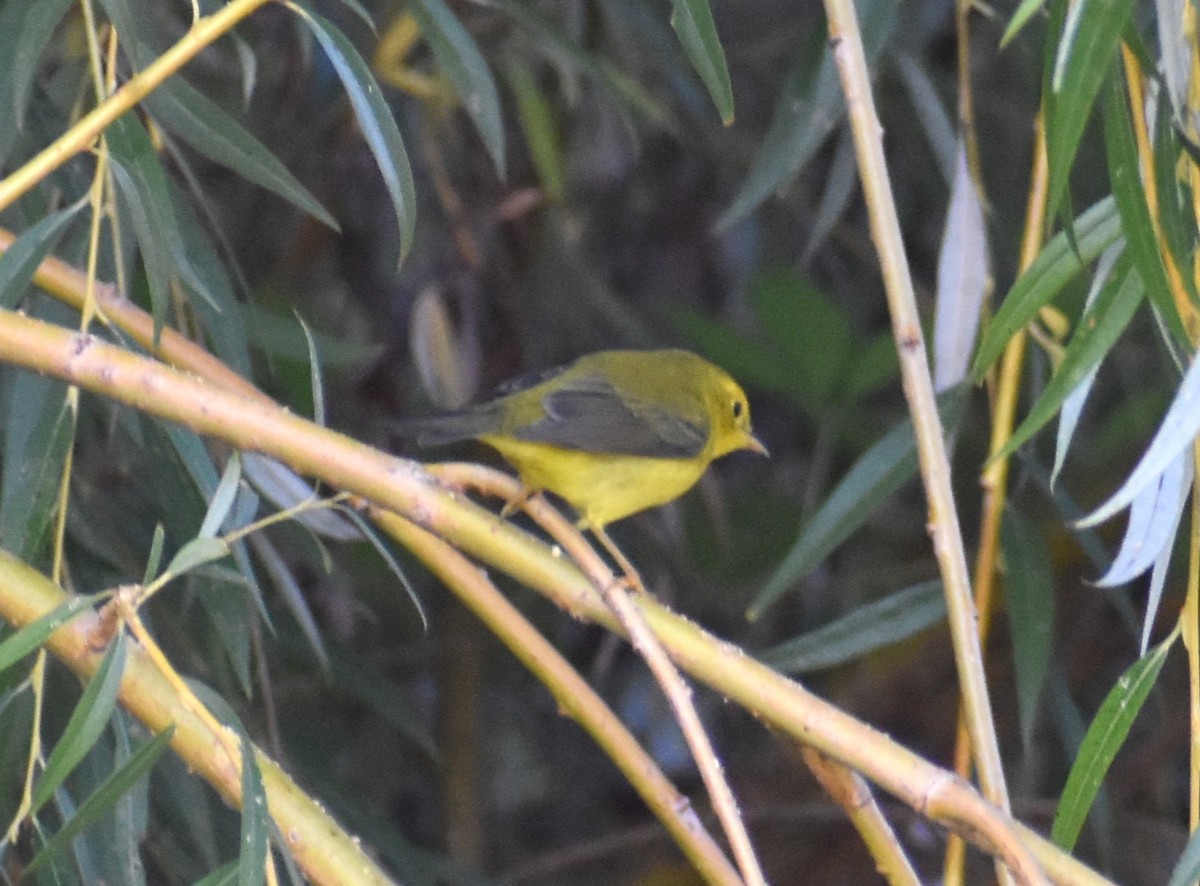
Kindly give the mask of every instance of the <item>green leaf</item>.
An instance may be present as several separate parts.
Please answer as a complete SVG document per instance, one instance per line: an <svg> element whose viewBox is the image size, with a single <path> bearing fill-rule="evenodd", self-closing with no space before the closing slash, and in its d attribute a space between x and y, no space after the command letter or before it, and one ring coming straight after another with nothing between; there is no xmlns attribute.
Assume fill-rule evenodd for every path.
<svg viewBox="0 0 1200 886"><path fill-rule="evenodd" d="M1067 779L1052 826L1051 839L1067 852L1073 848L1098 790L1113 760L1123 744L1135 719L1157 678L1168 653L1179 635L1177 631L1132 665L1119 679L1102 704L1087 732Z"/></svg>
<svg viewBox="0 0 1200 886"><path fill-rule="evenodd" d="M1086 265L1119 237L1121 232L1120 218L1113 198L1107 197L1088 209L1075 220L1073 226L1077 250L1073 248L1066 233L1062 231L1043 248L1034 261L1014 283L985 332L971 368L978 382L1001 353L1014 333L1023 328L1037 313L1040 308L1051 301Z"/></svg>
<svg viewBox="0 0 1200 886"><path fill-rule="evenodd" d="M1092 306L1084 312L1076 326L1075 331L1058 367L1028 414L995 458L1004 458L1021 446L1055 416L1066 399L1109 352L1132 318L1145 293L1140 276L1124 255Z"/></svg>
<svg viewBox="0 0 1200 886"><path fill-rule="evenodd" d="M146 102L155 118L199 153L216 163L232 170L248 180L275 193L334 230L340 230L336 220L270 151L224 110L180 78L175 76L146 98Z"/></svg>
<svg viewBox="0 0 1200 886"><path fill-rule="evenodd" d="M264 881L270 822L268 805L253 745L244 726L225 699L209 687L197 681L189 681L189 685L199 701L212 713L215 718L239 736L242 761L241 836L238 864L238 883L242 886L258 886Z"/></svg>
<svg viewBox="0 0 1200 886"><path fill-rule="evenodd" d="M127 647L124 632L118 632L83 693L62 735L55 745L34 790L30 814L35 814L56 791L97 741L108 723L116 702L126 661Z"/></svg>
<svg viewBox="0 0 1200 886"><path fill-rule="evenodd" d="M1041 530L1009 505L1002 516L1001 540L1005 569L1005 587L1015 668L1020 731L1025 750L1030 750L1038 703L1044 687L1052 648L1054 612L1054 589L1050 556Z"/></svg>
<svg viewBox="0 0 1200 886"><path fill-rule="evenodd" d="M267 800L253 746L244 730L239 729L241 737L242 781L241 841L238 868L238 886L260 886L264 881L270 822Z"/></svg>
<svg viewBox="0 0 1200 886"><path fill-rule="evenodd" d="M229 862L197 881L193 886L230 886L236 882L239 874L239 862Z"/></svg>
<svg viewBox="0 0 1200 886"><path fill-rule="evenodd" d="M723 125L730 126L734 119L734 111L732 89L723 49L720 42L708 0L673 0L671 22L690 61L704 83L720 115Z"/></svg>
<svg viewBox="0 0 1200 886"><path fill-rule="evenodd" d="M299 583L293 574L292 567L264 535L255 535L250 540L260 562L283 599L285 604L308 641L313 652L323 669L328 669L328 655L319 624Z"/></svg>
<svg viewBox="0 0 1200 886"><path fill-rule="evenodd" d="M717 231L726 230L750 214L764 200L787 185L812 157L844 115L845 103L834 59L822 29L816 29L813 38L801 51L795 64L786 76L769 129L758 154L730 206L717 222ZM892 30L897 4L888 0L868 0L860 6L864 46L869 64L873 63ZM819 68L813 73L811 61L820 58Z"/></svg>
<svg viewBox="0 0 1200 886"><path fill-rule="evenodd" d="M1079 0L1069 6L1054 57L1046 103L1046 138L1049 179L1047 198L1047 217L1053 217L1066 193L1071 169L1095 100L1108 74L1125 26L1134 7L1134 0Z"/></svg>
<svg viewBox="0 0 1200 886"><path fill-rule="evenodd" d="M0 476L0 547L26 560L37 560L54 514L66 456L73 440L76 415L67 402L65 386L53 379L22 371L16 377L11 394L10 410L5 426L3 467Z"/></svg>
<svg viewBox="0 0 1200 886"><path fill-rule="evenodd" d="M917 472L918 462L911 421L907 420L891 430L858 460L804 527L792 547L747 611L747 618L754 621L774 602L798 581L818 566L838 545L863 524L880 503L896 491ZM954 434L965 405L967 386L961 385L943 392L939 397L939 410L947 435Z"/></svg>
<svg viewBox="0 0 1200 886"><path fill-rule="evenodd" d="M235 451L228 460L220 482L212 497L202 525L197 534L199 538L211 538L217 536L231 511L236 498L241 480L241 456Z"/></svg>
<svg viewBox="0 0 1200 886"><path fill-rule="evenodd" d="M182 575L203 565L223 558L230 555L230 547L222 537L196 537L185 543L168 564L165 573L177 576Z"/></svg>
<svg viewBox="0 0 1200 886"><path fill-rule="evenodd" d="M513 59L506 67L505 71L509 85L517 101L518 112L527 147L543 192L548 200L560 204L565 198L565 181L564 162L553 111L527 66Z"/></svg>
<svg viewBox="0 0 1200 886"><path fill-rule="evenodd" d="M945 602L940 580L932 580L895 592L884 598L859 607L832 622L765 651L759 656L764 662L782 672L794 675L836 666L862 657L878 649L901 642L943 620L945 616Z"/></svg>
<svg viewBox="0 0 1200 886"><path fill-rule="evenodd" d="M342 81L362 132L374 155L392 202L400 227L400 261L406 256L411 245L414 232L416 201L412 173L399 129L391 112L366 64L343 33L322 17L292 4L292 9L309 25Z"/></svg>
<svg viewBox="0 0 1200 886"><path fill-rule="evenodd" d="M1159 223L1177 268L1189 267L1192 246L1197 239L1196 219L1190 209L1190 195L1181 194L1180 180L1176 173L1182 148L1172 124L1171 102L1158 101L1155 119L1153 161ZM1185 285L1192 300L1200 304L1200 297L1192 274L1184 273L1178 275Z"/></svg>
<svg viewBox="0 0 1200 886"><path fill-rule="evenodd" d="M304 334L307 348L307 355L310 372L310 382L313 407L313 421L318 425L324 427L326 422L324 395L324 389L321 371L321 359L313 336L309 327L297 313L296 318Z"/></svg>
<svg viewBox="0 0 1200 886"><path fill-rule="evenodd" d="M142 257L149 285L156 340L165 322L170 301L170 284L175 275L172 254L183 252L179 231L174 219L166 174L159 161L149 137L133 113L125 113L106 130L106 139L111 151L110 159L113 175L129 213Z"/></svg>
<svg viewBox="0 0 1200 886"><path fill-rule="evenodd" d="M1105 138L1110 179L1122 222L1122 229L1130 252L1150 299L1179 342L1187 342L1188 338L1173 299L1173 291L1166 273L1145 195L1140 170L1140 162L1129 109L1122 86L1124 77L1115 76L1110 79L1104 117Z"/></svg>
<svg viewBox="0 0 1200 886"><path fill-rule="evenodd" d="M1000 41L1001 50L1015 37L1034 14L1041 10L1047 0L1022 0L1021 4L1014 13Z"/></svg>
<svg viewBox="0 0 1200 886"><path fill-rule="evenodd" d="M86 596L74 597L20 629L0 643L0 673L2 673L35 649L42 645L49 636L80 613L87 610L104 595L98 594Z"/></svg>
<svg viewBox="0 0 1200 886"><path fill-rule="evenodd" d="M86 799L73 816L42 848L25 869L25 873L30 873L65 850L76 837L111 812L116 803L144 777L168 748L175 729L173 724L143 745L122 765L108 776L100 786Z"/></svg>
<svg viewBox="0 0 1200 886"><path fill-rule="evenodd" d="M24 129L30 92L43 54L60 21L72 5L72 0L6 0L0 7L0 71L4 71L4 77L0 78L0 118L8 122L0 133L0 158L4 155L15 134Z"/></svg>
<svg viewBox="0 0 1200 886"><path fill-rule="evenodd" d="M443 0L413 0L408 6L430 46L438 65L445 73L484 142L501 180L506 178L505 141L501 108L494 79L474 39Z"/></svg>
<svg viewBox="0 0 1200 886"><path fill-rule="evenodd" d="M567 38L527 4L513 0L493 0L493 4L519 23L526 33L530 44L559 63L573 68L588 76L609 92L626 107L650 122L670 132L678 132L678 127L670 110L634 78L606 60L586 52L575 42Z"/></svg>
<svg viewBox="0 0 1200 886"><path fill-rule="evenodd" d="M66 228L88 201L84 198L72 205L46 216L23 232L0 257L0 308L14 309L25 294L26 290L42 260L53 251Z"/></svg>

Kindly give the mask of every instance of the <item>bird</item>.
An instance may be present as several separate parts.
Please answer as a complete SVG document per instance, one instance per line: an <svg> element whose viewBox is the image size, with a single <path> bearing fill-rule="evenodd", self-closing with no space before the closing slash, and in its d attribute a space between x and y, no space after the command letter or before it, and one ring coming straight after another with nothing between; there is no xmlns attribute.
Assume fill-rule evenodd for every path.
<svg viewBox="0 0 1200 886"><path fill-rule="evenodd" d="M402 421L396 429L422 446L439 446L475 438L494 449L515 469L527 492L549 491L567 502L580 516L579 526L592 529L607 544L604 528L610 523L674 500L690 490L716 458L743 449L767 456L767 449L753 434L747 397L740 386L722 369L694 353L678 349L657 350L604 350L585 355L568 364L507 382L488 399L457 411Z"/></svg>

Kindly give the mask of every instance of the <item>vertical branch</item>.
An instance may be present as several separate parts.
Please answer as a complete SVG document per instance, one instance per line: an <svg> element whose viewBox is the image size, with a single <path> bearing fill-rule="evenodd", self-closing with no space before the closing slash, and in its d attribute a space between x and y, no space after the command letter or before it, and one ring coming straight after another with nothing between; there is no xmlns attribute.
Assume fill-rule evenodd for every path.
<svg viewBox="0 0 1200 886"><path fill-rule="evenodd" d="M841 78L855 140L857 158L871 224L872 238L879 256L899 357L904 389L913 421L922 477L929 506L929 528L945 591L948 617L964 704L964 713L983 792L990 801L1005 811L1010 807L991 713L965 554L951 487L949 464L928 365L924 341L884 157L881 129L870 88L870 77L851 0L825 0L831 42Z"/></svg>
<svg viewBox="0 0 1200 886"><path fill-rule="evenodd" d="M981 651L986 649L995 602L995 581L998 571L1000 525L1007 496L1007 480L1010 457L995 457L1007 444L1012 434L1028 335L1024 329L1014 335L1006 347L992 401L991 434L989 444L989 461L980 478L983 495L983 504L974 574L974 594ZM1039 114L1035 126L1035 150L1019 265L1022 271L1032 263L1043 242L1048 171L1042 118ZM958 886L964 882L965 842L956 835L951 835L947 844L943 877L946 886ZM954 761L955 772L964 777L969 776L971 744L962 710L960 710L956 739Z"/></svg>

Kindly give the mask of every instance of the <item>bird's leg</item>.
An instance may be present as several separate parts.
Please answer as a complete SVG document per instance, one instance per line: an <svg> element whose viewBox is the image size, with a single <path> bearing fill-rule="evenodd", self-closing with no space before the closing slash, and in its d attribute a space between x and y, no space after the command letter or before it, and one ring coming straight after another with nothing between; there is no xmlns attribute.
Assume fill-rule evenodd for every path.
<svg viewBox="0 0 1200 886"><path fill-rule="evenodd" d="M638 571L631 562L615 544L601 525L589 524L589 528L616 562L618 567L623 574L618 580L626 586L629 590L645 594L646 588Z"/></svg>
<svg viewBox="0 0 1200 886"><path fill-rule="evenodd" d="M516 511L524 509L525 505L535 496L539 494L541 490L526 485L522 483L521 488L517 496L506 501L500 513L500 519L506 519L512 515Z"/></svg>

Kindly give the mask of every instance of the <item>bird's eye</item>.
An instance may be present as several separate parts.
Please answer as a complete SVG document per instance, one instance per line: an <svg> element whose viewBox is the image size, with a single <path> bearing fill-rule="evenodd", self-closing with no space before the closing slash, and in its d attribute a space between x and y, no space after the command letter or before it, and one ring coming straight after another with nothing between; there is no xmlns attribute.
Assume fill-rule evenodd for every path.
<svg viewBox="0 0 1200 886"><path fill-rule="evenodd" d="M733 417L736 419L740 419L744 411L744 404L740 401L733 401L732 407Z"/></svg>

